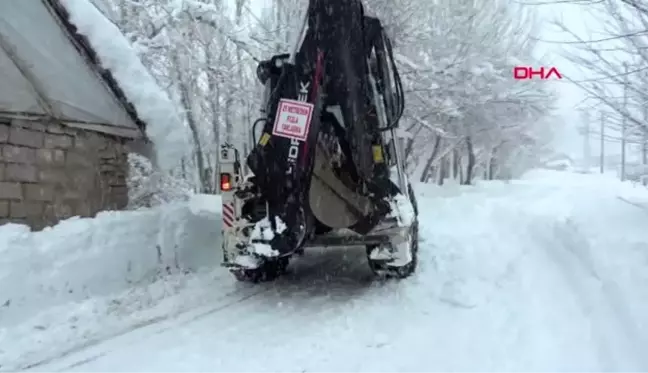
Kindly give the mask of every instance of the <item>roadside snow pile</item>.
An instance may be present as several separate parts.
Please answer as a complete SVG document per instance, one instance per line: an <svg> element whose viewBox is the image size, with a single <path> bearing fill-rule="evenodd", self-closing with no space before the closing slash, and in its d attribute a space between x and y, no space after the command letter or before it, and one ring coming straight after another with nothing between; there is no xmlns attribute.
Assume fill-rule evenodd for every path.
<svg viewBox="0 0 648 373"><path fill-rule="evenodd" d="M222 202L220 196L203 194L196 194L198 195L193 195L188 204L190 210L194 215L208 217L217 215L220 216L222 208Z"/></svg>
<svg viewBox="0 0 648 373"><path fill-rule="evenodd" d="M198 216L192 213L185 202L147 210L99 213L96 218L71 218L41 232L30 232L27 226L12 224L0 226L0 306L0 327L18 323L32 316L39 310L73 301L78 301L95 296L103 296L154 280L159 274L178 272L195 269L204 266L215 267L219 264L220 215L215 214Z"/></svg>
<svg viewBox="0 0 648 373"><path fill-rule="evenodd" d="M71 218L41 232L31 232L27 226L12 224L0 226L0 332L0 340L11 341L12 348L6 343L0 343L0 370L20 368L20 364L47 356L48 351L53 353L107 333L115 333L124 328L170 313L168 305L163 311L155 311L154 306L171 302L168 298L184 289L203 285L214 277L213 271L220 264L220 197L196 195L187 203L178 203L145 210L100 213L96 218ZM175 305L179 309L197 303L207 295L200 293ZM201 204L204 208L197 214L189 207Z"/></svg>
<svg viewBox="0 0 648 373"><path fill-rule="evenodd" d="M524 175L523 180L515 181L516 184L524 184L533 183L539 181L546 185L550 185L556 188L559 188L566 184L579 186L585 191L590 190L594 190L606 193L608 195L616 195L618 199L639 208L643 208L648 210L648 188L638 183L629 180L624 182L620 181L618 176L614 173L598 174L584 174L572 172L565 172L545 170L534 170Z"/></svg>
<svg viewBox="0 0 648 373"><path fill-rule="evenodd" d="M174 104L142 63L134 49L118 28L111 22L88 0L60 0L70 15L70 22L76 26L79 33L86 36L101 62L103 68L110 70L129 100L135 107L140 118L147 123L147 134L153 141L159 151L157 157L160 166L164 168L176 166L183 154L183 149L188 149L188 137L180 115L176 109Z"/></svg>
<svg viewBox="0 0 648 373"><path fill-rule="evenodd" d="M645 210L648 214L648 188L640 183L629 181L624 183L623 183L622 187L620 187L617 193L619 199L634 206Z"/></svg>

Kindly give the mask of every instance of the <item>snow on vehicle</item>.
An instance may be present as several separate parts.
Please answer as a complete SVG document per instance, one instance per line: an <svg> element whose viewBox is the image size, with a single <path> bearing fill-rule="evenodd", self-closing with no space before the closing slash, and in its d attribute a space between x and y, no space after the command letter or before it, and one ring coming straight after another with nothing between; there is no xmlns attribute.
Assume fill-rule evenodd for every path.
<svg viewBox="0 0 648 373"><path fill-rule="evenodd" d="M266 88L262 116L253 126L263 125L262 132L245 161L252 174L244 175L239 151L226 144L221 146L220 176L223 208L223 262L238 279L246 281L273 280L285 270L292 255L302 253L307 246L365 246L371 270L381 276L405 278L416 270L418 243L418 210L414 194L406 176L402 140L396 133L404 108L402 85L394 62L391 44L378 18L366 16L360 0L310 0L300 35L292 53L277 55L259 64L256 75Z"/></svg>

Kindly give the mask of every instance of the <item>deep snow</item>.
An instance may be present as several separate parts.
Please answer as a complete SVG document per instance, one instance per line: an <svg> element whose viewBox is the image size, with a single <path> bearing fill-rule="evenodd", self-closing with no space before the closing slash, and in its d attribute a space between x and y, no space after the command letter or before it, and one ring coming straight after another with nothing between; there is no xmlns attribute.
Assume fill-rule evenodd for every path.
<svg viewBox="0 0 648 373"><path fill-rule="evenodd" d="M115 24L105 17L97 7L89 0L60 0L69 14L71 23L76 27L78 32L87 38L90 44L99 57L102 67L110 71L129 100L135 107L138 115L146 124L146 134L156 145L156 160L158 165L164 169L170 169L177 166L184 153L183 149L189 149L189 134L183 124L183 118L172 101L141 61L135 49ZM160 37L164 37L167 33L163 30Z"/></svg>
<svg viewBox="0 0 648 373"><path fill-rule="evenodd" d="M13 224L0 226L0 370L11 370L33 361L53 356L88 341L106 337L169 312L185 310L193 304L174 304L169 296L186 288L203 287L208 280L220 275L212 273L220 262L220 216L212 210L220 211L220 197L197 195L187 203L177 203L154 209L126 212L103 212L95 218L72 218L44 231L33 233L25 226ZM159 304L166 305L163 311L151 308ZM187 277L187 271L198 272Z"/></svg>
<svg viewBox="0 0 648 373"><path fill-rule="evenodd" d="M314 249L294 261L291 273L274 283L256 285L236 283L224 270L205 260L203 269L158 276L157 282L140 273L138 286L114 279L113 291L96 291L74 304L62 294L54 307L43 307L41 315L24 305L10 323L0 312L0 369L8 370L28 367L42 371L448 371L644 371L648 369L648 229L648 190L609 177L536 170L520 181L483 183L475 187L445 187L419 186L417 191L421 213L421 259L418 273L407 281L375 281L367 268L362 249ZM100 277L119 267L117 258L131 258L151 243L169 240L148 233L138 225L146 221L140 214L163 215L160 210L131 213L110 213L132 234L121 249L101 245L99 240L81 240L88 246L74 251L72 240L82 232L70 227L83 222L66 222L46 233L24 234L23 247L6 246L7 232L16 228L0 228L0 252L13 259L0 262L0 273L27 272L42 265L31 282L48 281L61 284L62 272L55 272L42 264L56 260L67 263L66 273L90 267ZM184 262L205 251L217 255L219 219L215 210L196 211L196 202L176 221L176 234L157 227L171 237L178 237L177 231L204 238L201 249L185 242L174 251L186 253ZM67 246L38 250L47 236L69 241ZM76 286L99 281L88 275L78 279L67 276ZM93 220L97 237L110 237L99 229L106 217ZM144 255L136 260L153 268L164 268ZM16 250L28 250L30 255L14 255ZM3 292L9 280L1 279ZM77 258L90 258L90 251L97 262ZM101 251L107 262L100 264ZM20 282L32 276L24 273Z"/></svg>

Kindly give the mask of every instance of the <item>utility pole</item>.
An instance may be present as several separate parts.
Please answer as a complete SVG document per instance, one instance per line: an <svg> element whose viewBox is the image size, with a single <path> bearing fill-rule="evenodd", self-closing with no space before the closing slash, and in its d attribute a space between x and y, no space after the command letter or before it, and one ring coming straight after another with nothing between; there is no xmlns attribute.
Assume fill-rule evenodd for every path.
<svg viewBox="0 0 648 373"><path fill-rule="evenodd" d="M628 80L628 66L626 62L624 62L624 75L623 98L622 124L621 143L621 181L625 181L626 177L626 149L627 121L627 117L626 110L627 112Z"/></svg>
<svg viewBox="0 0 648 373"><path fill-rule="evenodd" d="M647 129L643 128L642 129L642 163L645 167L648 163L648 145L647 147L648 139L648 133ZM645 106L643 110L644 112L644 124L648 118L648 114L646 109Z"/></svg>
<svg viewBox="0 0 648 373"><path fill-rule="evenodd" d="M646 102L642 103L643 124L641 128L642 134L642 163L644 166L648 164L648 107Z"/></svg>
<svg viewBox="0 0 648 373"><path fill-rule="evenodd" d="M603 174L605 170L605 112L601 111L600 114L600 173Z"/></svg>
<svg viewBox="0 0 648 373"><path fill-rule="evenodd" d="M643 122L640 129L642 132L642 145L641 143L642 151L642 183L645 187L648 183L648 179L646 175L648 171L648 118L648 108L647 103L644 98L642 105ZM645 79L644 82L645 85Z"/></svg>
<svg viewBox="0 0 648 373"><path fill-rule="evenodd" d="M584 159L583 163L584 171L589 173L590 169L591 154L590 141L590 133L591 135L589 116L585 110L581 111L582 133L584 141L583 146L583 159Z"/></svg>

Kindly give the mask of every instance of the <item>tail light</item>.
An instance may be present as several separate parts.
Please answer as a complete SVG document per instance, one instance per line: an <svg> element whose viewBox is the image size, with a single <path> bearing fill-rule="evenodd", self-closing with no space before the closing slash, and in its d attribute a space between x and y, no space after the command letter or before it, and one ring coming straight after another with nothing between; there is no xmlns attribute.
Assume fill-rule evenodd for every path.
<svg viewBox="0 0 648 373"><path fill-rule="evenodd" d="M221 191L229 191L232 189L231 176L229 173L221 173L220 176L220 187Z"/></svg>

